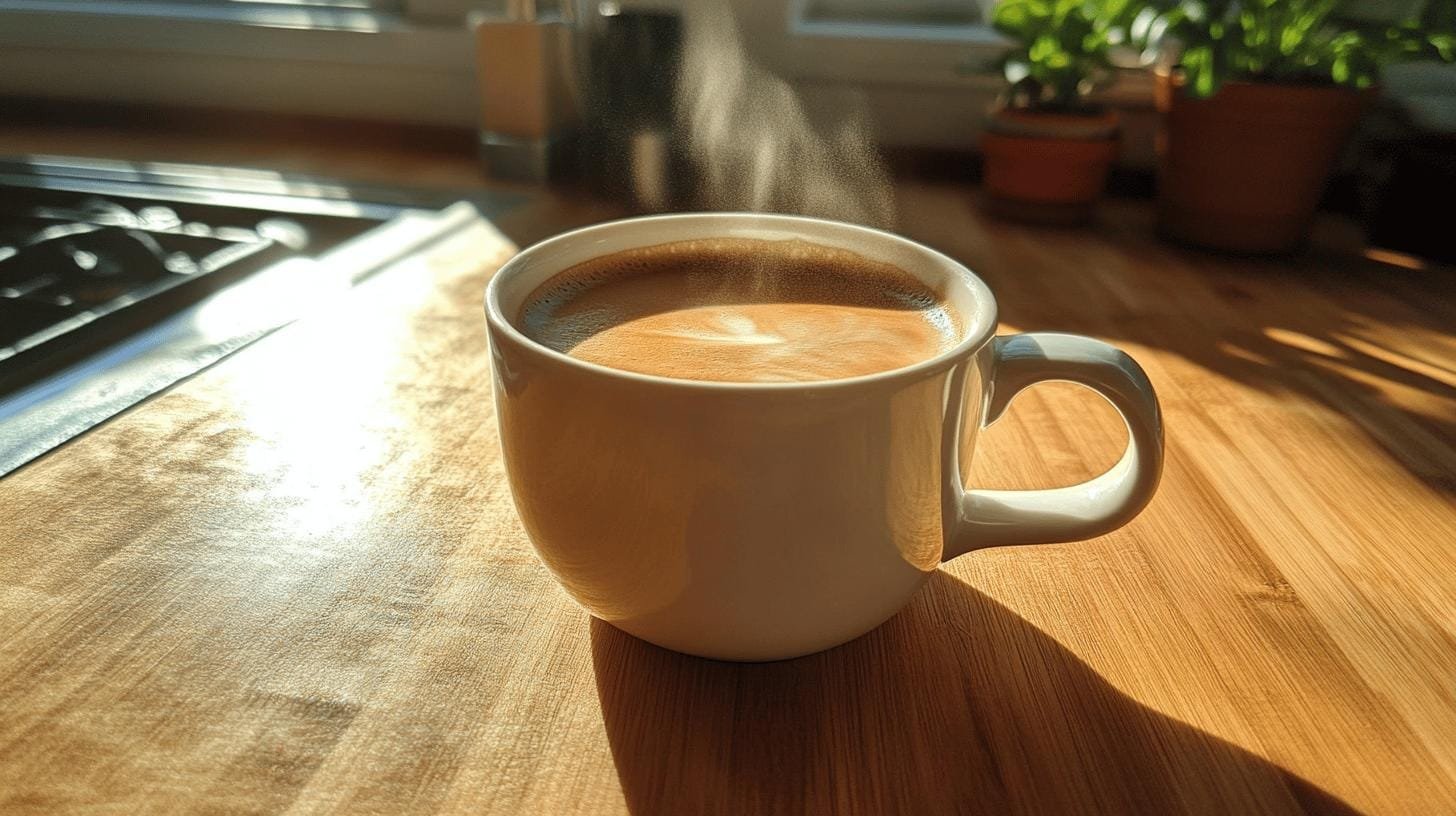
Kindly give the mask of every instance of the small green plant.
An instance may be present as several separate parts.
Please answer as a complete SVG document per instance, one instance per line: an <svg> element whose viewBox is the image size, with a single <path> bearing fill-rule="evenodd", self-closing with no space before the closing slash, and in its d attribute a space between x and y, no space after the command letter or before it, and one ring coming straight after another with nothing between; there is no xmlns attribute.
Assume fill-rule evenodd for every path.
<svg viewBox="0 0 1456 816"><path fill-rule="evenodd" d="M1214 94L1225 81L1234 79L1282 83L1332 84L1364 88L1376 83L1384 66L1398 62L1433 60L1451 62L1456 56L1456 5L1449 0L1418 0L1413 11L1409 2L1385 4L1385 12L1395 5L1405 5L1403 19L1390 20L1377 3L1354 4L1335 0L1155 0L1121 12L1128 18L1128 40L1144 48L1145 56L1164 46L1172 46L1190 92L1199 98Z"/></svg>
<svg viewBox="0 0 1456 816"><path fill-rule="evenodd" d="M1123 40L1125 29L1121 24L1130 0L1001 0L994 10L993 23L996 30L1012 40L1011 50L1002 57L1001 67L1009 83L1007 102L1010 107L1066 112L1081 112L1090 108L1086 100L1089 93L1109 80L1112 74L1108 51Z"/></svg>

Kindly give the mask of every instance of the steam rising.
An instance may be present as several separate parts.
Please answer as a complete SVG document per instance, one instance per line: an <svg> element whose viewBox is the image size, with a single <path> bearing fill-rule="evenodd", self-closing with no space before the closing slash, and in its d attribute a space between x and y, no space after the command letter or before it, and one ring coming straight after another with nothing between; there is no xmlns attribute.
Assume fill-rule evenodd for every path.
<svg viewBox="0 0 1456 816"><path fill-rule="evenodd" d="M698 171L700 205L714 209L783 212L837 219L886 228L893 226L895 209L889 175L875 151L862 99L847 93L849 104L836 106L834 121L813 121L796 94L785 81L752 61L746 53L729 4L707 0L686 5L684 17L684 48L678 84L678 121Z"/></svg>

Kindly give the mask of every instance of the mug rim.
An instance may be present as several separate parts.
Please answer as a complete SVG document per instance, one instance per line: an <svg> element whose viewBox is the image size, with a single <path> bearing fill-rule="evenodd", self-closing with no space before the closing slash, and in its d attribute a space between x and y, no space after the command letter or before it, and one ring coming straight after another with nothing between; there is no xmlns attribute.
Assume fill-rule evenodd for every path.
<svg viewBox="0 0 1456 816"><path fill-rule="evenodd" d="M625 217L583 226L540 240L517 252L493 274L483 295L488 326L524 347L560 363L589 373L648 384L696 390L743 392L780 392L813 389L838 389L919 377L942 370L981 348L992 338L998 325L998 305L988 285L964 264L933 248L892 232L857 224L816 217L743 211L707 211ZM976 315L961 315L967 322L976 319L983 325L967 325L964 338L951 347L910 365L850 377L820 380L753 382L684 379L631 371L582 360L549 347L529 337L506 318L500 304L500 290L530 256L546 252L556 246L589 238L593 235L652 222L689 220L730 221L743 219L787 225L809 223L862 233L866 239L892 243L923 253L955 270L974 301L985 305ZM811 243L823 243L810 236L801 237ZM915 270L903 270L915 276ZM644 242L639 247L654 246Z"/></svg>

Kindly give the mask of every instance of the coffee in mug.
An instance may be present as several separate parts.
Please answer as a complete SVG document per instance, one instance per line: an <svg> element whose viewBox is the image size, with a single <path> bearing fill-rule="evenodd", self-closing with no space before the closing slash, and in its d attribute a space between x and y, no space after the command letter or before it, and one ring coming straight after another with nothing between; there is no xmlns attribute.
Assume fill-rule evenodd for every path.
<svg viewBox="0 0 1456 816"><path fill-rule="evenodd" d="M769 241L746 238L718 238L629 249L583 262L548 279L529 296L519 319L529 338L571 357L617 369L679 379L737 382L792 382L843 379L901 368L933 357L955 346L963 335L963 322L938 291L900 268L847 250L797 240Z"/></svg>

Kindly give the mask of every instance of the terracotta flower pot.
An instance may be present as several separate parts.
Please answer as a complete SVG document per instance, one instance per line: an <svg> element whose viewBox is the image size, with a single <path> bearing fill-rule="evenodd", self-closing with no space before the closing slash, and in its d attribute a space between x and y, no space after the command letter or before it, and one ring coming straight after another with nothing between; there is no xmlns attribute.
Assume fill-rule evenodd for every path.
<svg viewBox="0 0 1456 816"><path fill-rule="evenodd" d="M1168 238L1210 248L1251 253L1282 253L1298 249L1306 240L1324 185L1370 94L1342 87L1229 82L1209 99L1196 99L1182 92L1182 76L1157 75L1156 103L1163 115L1158 140L1159 174L1158 227Z"/></svg>
<svg viewBox="0 0 1456 816"><path fill-rule="evenodd" d="M1088 219L1105 185L1108 172L1117 151L1117 119L1115 114L1075 115L1003 110L995 113L981 142L985 162L984 181L993 213L1045 223L1076 223Z"/></svg>

